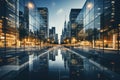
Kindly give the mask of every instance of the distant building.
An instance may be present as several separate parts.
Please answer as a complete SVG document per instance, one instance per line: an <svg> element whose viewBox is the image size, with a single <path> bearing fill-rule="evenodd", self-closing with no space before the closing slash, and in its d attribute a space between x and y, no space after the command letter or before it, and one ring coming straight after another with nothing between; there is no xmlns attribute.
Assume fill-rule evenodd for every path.
<svg viewBox="0 0 120 80"><path fill-rule="evenodd" d="M78 15L81 10L82 9L71 9L69 17L69 19L71 23L75 22L76 19Z"/></svg>
<svg viewBox="0 0 120 80"><path fill-rule="evenodd" d="M61 39L61 43L69 43L70 39L71 32L70 23L69 22L67 23L65 19L64 26L64 27L62 31Z"/></svg>
<svg viewBox="0 0 120 80"><path fill-rule="evenodd" d="M61 35L60 38L60 44L63 44L64 42L63 35ZM63 29L62 32L63 34Z"/></svg>
<svg viewBox="0 0 120 80"><path fill-rule="evenodd" d="M45 38L47 39L49 37L49 33L48 35L49 31L49 26L48 28L49 24L48 26L49 22L49 17L48 13L49 15L48 8L44 7L40 7L38 8L37 8L42 17L44 21L44 26L43 26L45 29L44 33L45 31Z"/></svg>
<svg viewBox="0 0 120 80"><path fill-rule="evenodd" d="M69 37L71 37L71 32L70 21L68 21L67 26L67 37L71 38Z"/></svg>
<svg viewBox="0 0 120 80"><path fill-rule="evenodd" d="M53 42L55 42L56 30L56 28L55 27L51 27L53 28L49 29L49 37L51 42L55 41Z"/></svg>
<svg viewBox="0 0 120 80"><path fill-rule="evenodd" d="M65 20L64 24L63 33L62 31L63 39L66 39L67 35L67 25Z"/></svg>
<svg viewBox="0 0 120 80"><path fill-rule="evenodd" d="M59 41L58 40L58 34L55 34L55 42L57 45Z"/></svg>
<svg viewBox="0 0 120 80"><path fill-rule="evenodd" d="M81 9L71 9L69 17L71 30L69 31L71 31L70 35L71 33L71 38L76 38L77 36L77 23L75 22L78 15L80 13Z"/></svg>
<svg viewBox="0 0 120 80"><path fill-rule="evenodd" d="M45 28L41 26L39 32L39 39L43 40L44 42L45 38Z"/></svg>
<svg viewBox="0 0 120 80"><path fill-rule="evenodd" d="M66 19L64 23L64 28L62 29L61 42L62 43L64 43L65 38L66 39L67 34L67 30L66 26L67 28L66 23Z"/></svg>

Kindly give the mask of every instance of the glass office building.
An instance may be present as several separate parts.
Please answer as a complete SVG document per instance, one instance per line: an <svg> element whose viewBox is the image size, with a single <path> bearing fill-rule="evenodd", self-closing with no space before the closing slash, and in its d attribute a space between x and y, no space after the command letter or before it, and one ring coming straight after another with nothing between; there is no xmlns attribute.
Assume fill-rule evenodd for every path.
<svg viewBox="0 0 120 80"><path fill-rule="evenodd" d="M38 12L35 4L33 0L0 0L0 67L1 65L12 64L20 64L20 65L24 63L28 60L28 55L24 53L23 53L19 51L24 51L28 48L26 47L32 47L32 48L37 46L39 48L40 39L39 41L38 36L38 32L40 28L40 25L42 25L43 21L40 14ZM19 52L21 53L21 55L15 54ZM28 3L32 3L29 5L28 7ZM26 56L24 59L23 55ZM31 8L29 7L33 7L33 9ZM20 58L20 62L19 60Z"/></svg>
<svg viewBox="0 0 120 80"><path fill-rule="evenodd" d="M43 29L45 33L46 34L43 33L41 34L44 34L44 39L47 39L49 36L49 24L48 26L49 20L49 12L47 7L38 7L37 9L39 13L42 17L44 21L43 25L44 23L44 25L41 26L45 29Z"/></svg>
<svg viewBox="0 0 120 80"><path fill-rule="evenodd" d="M18 2L20 3L19 6L19 12L22 13L18 15L20 16L19 19L19 24L22 29L25 29L26 33L25 32L21 32L20 35L21 39L22 37L21 42L22 47L23 45L30 46L35 46L36 42L35 44L35 38L37 41L38 37L38 33L40 30L41 25L45 22L44 21L41 15L37 9L36 4L35 5L34 0L28 1L30 0L22 0ZM20 30L23 31L25 30ZM29 4L31 5L28 5Z"/></svg>
<svg viewBox="0 0 120 80"><path fill-rule="evenodd" d="M38 32L40 28L40 25L42 25L44 21L43 20L37 9L36 4L35 6L34 0L0 0L0 47L6 48L8 47L12 48L16 48L21 46L21 44L25 44L23 42L27 36L27 38L28 38L28 35L31 39L31 43L32 42L35 43L33 42L35 37L37 37ZM25 41L29 43L30 43L29 41L30 39L28 39ZM28 4L28 3L31 3L29 7ZM34 8L29 8L32 7Z"/></svg>
<svg viewBox="0 0 120 80"><path fill-rule="evenodd" d="M77 16L81 10L82 9L71 9L69 17L71 30L71 37L71 43L75 43L74 42L72 39L74 39L75 38L76 40L76 33L77 35L76 31L76 27L77 25L75 21L77 17Z"/></svg>
<svg viewBox="0 0 120 80"><path fill-rule="evenodd" d="M119 11L120 4L119 0L87 0L78 16L77 21L81 19L82 20L83 20L83 25L84 29L82 29L82 31L84 35L83 39L81 40L86 41L90 42L88 43L90 44L86 45L87 46L95 48L103 48L112 49L116 49L120 48L119 46L120 44L120 32L119 34L120 30L120 9ZM83 17L81 18L80 17L82 13ZM80 35L79 37L81 37ZM79 23L80 25L80 22Z"/></svg>
<svg viewBox="0 0 120 80"><path fill-rule="evenodd" d="M19 0L0 0L0 47L6 47L4 48L9 47L14 47L20 44L17 43L19 43L18 38L19 37L18 30L19 24L18 26L19 19L18 15L19 17L19 10L18 12L19 6Z"/></svg>

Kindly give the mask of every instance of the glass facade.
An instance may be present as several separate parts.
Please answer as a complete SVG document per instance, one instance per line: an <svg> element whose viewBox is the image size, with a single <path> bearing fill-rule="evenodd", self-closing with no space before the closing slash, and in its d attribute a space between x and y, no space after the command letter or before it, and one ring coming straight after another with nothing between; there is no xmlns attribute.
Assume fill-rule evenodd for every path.
<svg viewBox="0 0 120 80"><path fill-rule="evenodd" d="M19 24L19 0L0 0L0 65L7 64L15 64L16 62L16 57L14 56L9 56L10 53L7 52L9 49L12 54L12 50L10 49L13 49L13 51L17 51L16 50L19 45L19 32L18 30L19 26L18 22Z"/></svg>
<svg viewBox="0 0 120 80"><path fill-rule="evenodd" d="M84 37L82 37L84 41L89 41L90 44L88 45L87 46L95 48L112 49L116 49L120 48L119 45L120 43L119 36L120 38L119 29L120 26L118 26L120 21L119 17L117 16L120 16L119 11L117 7L119 7L120 4L116 2L120 2L116 0L87 0L83 7L81 12L79 13L78 17L81 15L79 14L83 14L83 18L79 18L82 19L83 21L84 32L85 31ZM80 35L79 37L81 37Z"/></svg>
<svg viewBox="0 0 120 80"><path fill-rule="evenodd" d="M44 21L42 26L44 29L45 34L43 33L41 34L44 34L43 38L46 39L49 37L49 27L48 22L49 24L49 20L48 16L49 18L48 8L46 7L38 7L37 9L39 13L42 17Z"/></svg>
<svg viewBox="0 0 120 80"><path fill-rule="evenodd" d="M35 48L39 49L43 43L42 44L40 39L39 38L39 34L38 36L40 29L41 25L43 25L44 21L40 14L39 13L35 4L33 0L0 0L0 66L3 65L9 64L16 65L16 64L18 65L26 62L27 60L28 62L28 55L25 51L31 48L31 49ZM31 1L31 6L32 4L34 8L32 9L28 6L28 2L29 4ZM24 60L23 57L23 56L26 56ZM19 53L21 54L16 54ZM20 61L18 60L21 59ZM42 47L44 47L43 45Z"/></svg>
<svg viewBox="0 0 120 80"><path fill-rule="evenodd" d="M19 4L18 5L19 1L20 0L1 0L0 3L0 7L1 5L0 10L0 16L1 26L1 30L0 35L1 39L0 43L0 47L13 47L13 48L17 46L18 44L19 46L18 42L19 44L18 37L19 37L18 30L19 24L18 26L19 19L18 15L19 17L19 10L18 12L19 6L18 8Z"/></svg>
<svg viewBox="0 0 120 80"><path fill-rule="evenodd" d="M19 12L22 14L19 14L19 18L20 22L19 20L20 29L19 27L20 31L20 34L21 46L25 46L24 45L28 47L30 46L33 47L38 44L39 44L39 39L38 41L39 35L38 31L39 33L40 29L41 25L42 27L43 22L44 22L42 17L38 10L37 9L36 5L33 0L29 1L30 0L22 0L18 3L20 3L19 8L20 6ZM33 9L28 6L28 3L32 3L30 4L33 5Z"/></svg>
<svg viewBox="0 0 120 80"><path fill-rule="evenodd" d="M70 28L71 34L70 32L71 36L70 34L71 37L70 42L72 43L76 43L76 41L74 41L74 39L77 40L77 31L78 27L77 29L77 23L75 22L78 14L80 13L81 9L71 9L69 17L70 22L70 26L71 30ZM66 32L65 31L65 33L66 33Z"/></svg>
<svg viewBox="0 0 120 80"><path fill-rule="evenodd" d="M44 21L41 15L38 11L36 6L33 0L0 0L0 47L4 48L6 52L7 48L11 48L16 49L25 45L28 46L30 46L31 43L33 47L34 46L39 43L39 39L38 41L39 36L38 35L38 31L39 31L41 26L44 22ZM28 5L29 2L30 4L30 1L32 5L33 3L33 9L31 9Z"/></svg>
<svg viewBox="0 0 120 80"><path fill-rule="evenodd" d="M82 9L78 15L77 20L76 18L77 28L77 41L82 41L83 39L83 33L84 35L83 28L83 11Z"/></svg>

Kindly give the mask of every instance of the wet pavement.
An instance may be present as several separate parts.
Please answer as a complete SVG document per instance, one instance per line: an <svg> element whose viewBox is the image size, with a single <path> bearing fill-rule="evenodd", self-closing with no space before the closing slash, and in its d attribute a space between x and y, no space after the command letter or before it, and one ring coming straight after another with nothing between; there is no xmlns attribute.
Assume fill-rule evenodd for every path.
<svg viewBox="0 0 120 80"><path fill-rule="evenodd" d="M13 74L9 74L9 76L4 76L7 78L2 78L2 80L115 80L115 79L117 80L117 78L112 79L111 76L112 75L108 75L105 73L113 73L108 70L104 69L101 69L104 67L102 67L98 64L91 60L90 60L87 58L76 53L66 49L67 48L55 48L54 50L50 51L47 52L41 55L37 55L39 54L35 52L33 52L29 55L29 59L28 66L27 64L24 68L14 71L12 71Z"/></svg>

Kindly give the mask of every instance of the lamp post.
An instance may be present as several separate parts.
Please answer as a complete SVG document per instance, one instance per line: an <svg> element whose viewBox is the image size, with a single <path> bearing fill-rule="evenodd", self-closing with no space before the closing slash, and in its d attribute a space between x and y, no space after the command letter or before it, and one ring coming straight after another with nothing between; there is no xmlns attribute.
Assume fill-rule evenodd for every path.
<svg viewBox="0 0 120 80"><path fill-rule="evenodd" d="M34 4L32 2L28 2L27 6L28 10L28 17L29 15L31 10L34 9ZM29 40L30 36L30 30L28 30L28 37L27 37ZM29 17L27 18L29 19ZM29 21L30 20L28 20L28 21ZM29 44L28 45L29 47Z"/></svg>
<svg viewBox="0 0 120 80"><path fill-rule="evenodd" d="M72 43L74 44L74 48L75 46L76 40L74 36L72 39Z"/></svg>
<svg viewBox="0 0 120 80"><path fill-rule="evenodd" d="M34 4L32 2L28 2L27 6L29 9L33 9L34 8Z"/></svg>

